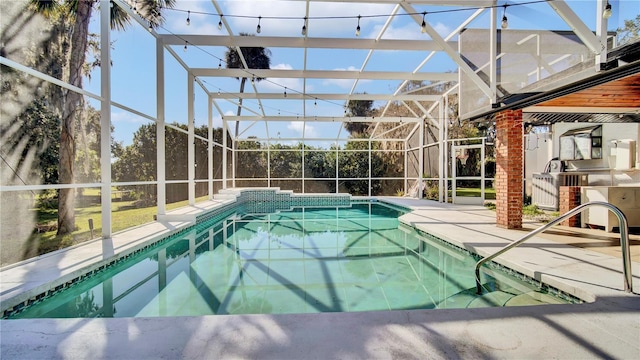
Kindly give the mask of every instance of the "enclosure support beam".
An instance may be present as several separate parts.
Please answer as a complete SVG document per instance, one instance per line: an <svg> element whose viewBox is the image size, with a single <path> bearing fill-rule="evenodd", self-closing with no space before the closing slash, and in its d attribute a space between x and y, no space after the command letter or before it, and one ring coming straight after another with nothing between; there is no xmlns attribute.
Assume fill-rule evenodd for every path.
<svg viewBox="0 0 640 360"><path fill-rule="evenodd" d="M448 120L447 111L443 111L443 107L448 106L448 99L446 96L438 102L439 117L442 122L439 128L439 144L438 151L439 149L438 158L439 158L438 165L439 178L438 185L439 189L438 202L447 202L447 188L448 166L446 166L447 160L447 152L448 144L447 140L448 133L446 129L448 128Z"/></svg>
<svg viewBox="0 0 640 360"><path fill-rule="evenodd" d="M165 98L164 59L164 48L162 42L158 39L156 42L156 71L157 85L156 89L157 105L156 135L157 153L157 211L158 215L166 215L166 180L165 157Z"/></svg>
<svg viewBox="0 0 640 360"><path fill-rule="evenodd" d="M101 76L101 118L100 123L101 127L100 134L101 164L101 213L103 248L103 255L107 256L107 252L113 253L113 246L111 246L110 251L106 251L104 240L111 238L112 231L111 198L111 140L111 66L100 66ZM100 55L102 64L108 64L110 60L110 10L109 1L101 0L100 23L101 28L100 35L100 42L102 50Z"/></svg>
<svg viewBox="0 0 640 360"><path fill-rule="evenodd" d="M372 158L371 154L372 150L372 144L371 139L369 139L368 144L368 192L368 196L372 196Z"/></svg>
<svg viewBox="0 0 640 360"><path fill-rule="evenodd" d="M497 10L495 7L490 10L490 21L491 21L489 34L490 38L489 45L490 45L489 52L490 59L489 82L490 90L493 96L490 100L492 104L497 102L497 69L498 65L497 60L497 31L496 27L497 17Z"/></svg>
<svg viewBox="0 0 640 360"><path fill-rule="evenodd" d="M187 156L188 172L188 201L189 205L195 205L195 167L197 166L195 162L195 148L194 105L194 87L195 77L190 73L187 74L187 97L188 105L187 109L188 115L188 147L187 145L188 152Z"/></svg>
<svg viewBox="0 0 640 360"><path fill-rule="evenodd" d="M598 11L596 17L596 36L605 47L603 51L595 57L595 71L601 71L601 64L605 64L607 61L607 30L608 20L602 16L604 10L607 2L604 0L597 0L597 5ZM615 43L613 46L615 47Z"/></svg>
<svg viewBox="0 0 640 360"><path fill-rule="evenodd" d="M425 117L423 117L419 127L419 167L418 182L419 180L418 187L418 199L423 199L424 185L423 175L424 173L424 145L425 121Z"/></svg>
<svg viewBox="0 0 640 360"><path fill-rule="evenodd" d="M459 72L464 72L469 78L485 95L491 99L495 98L495 93L492 93L490 88L482 79L479 75L475 73L471 67L463 60L459 53L452 48L428 22L426 22L424 28L426 32L431 38L435 42L439 45L442 50L459 66ZM417 24L421 24L422 18L412 5L402 2L401 5L406 12L412 14L412 17Z"/></svg>
<svg viewBox="0 0 640 360"><path fill-rule="evenodd" d="M232 154L232 187L235 188L236 186L236 176L237 178L236 169L237 155L238 141L238 137L234 137L236 138L232 138L232 149L233 147Z"/></svg>
<svg viewBox="0 0 640 360"><path fill-rule="evenodd" d="M213 157L214 157L213 144L214 140L213 123L213 109L212 100L209 95L207 103L208 113L208 142L207 146L208 162L207 164L208 168L207 178L208 190L208 199L213 199L213 190L214 164Z"/></svg>
<svg viewBox="0 0 640 360"><path fill-rule="evenodd" d="M335 193L339 193L339 179L338 177L339 173L338 168L339 170L339 147L337 143L336 141L336 143L335 169L335 173L334 175L336 180L335 181Z"/></svg>
<svg viewBox="0 0 640 360"><path fill-rule="evenodd" d="M592 31L575 13L566 3L564 0L547 1L547 3L571 28L574 32L593 53L597 55L602 53L606 47L600 41ZM597 14L601 14L601 10L599 10Z"/></svg>
<svg viewBox="0 0 640 360"><path fill-rule="evenodd" d="M228 144L227 140L228 136L228 126L227 122L223 118L222 127L222 181L223 179L222 189L227 189L227 165L228 161L227 156L228 152L227 147L228 149Z"/></svg>
<svg viewBox="0 0 640 360"><path fill-rule="evenodd" d="M271 154L270 149L271 151L271 146L268 146L267 149L267 186L270 187L271 187L271 155L270 157Z"/></svg>
<svg viewBox="0 0 640 360"><path fill-rule="evenodd" d="M404 152L404 167L403 165L404 171L404 189L405 193L408 193L409 188L408 181L408 166L409 162L408 159L409 153L408 148L409 144L408 140L405 139L403 142Z"/></svg>

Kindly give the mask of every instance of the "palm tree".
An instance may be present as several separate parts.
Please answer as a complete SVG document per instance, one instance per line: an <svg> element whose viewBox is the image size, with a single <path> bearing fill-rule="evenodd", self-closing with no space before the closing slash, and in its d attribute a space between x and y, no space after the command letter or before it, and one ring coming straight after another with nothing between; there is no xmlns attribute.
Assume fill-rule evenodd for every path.
<svg viewBox="0 0 640 360"><path fill-rule="evenodd" d="M247 65L248 69L270 69L270 50L260 47L242 47L240 49L243 57ZM242 60L235 48L229 47L225 54L226 68L245 69ZM241 80L240 89L240 94L244 93L244 88L246 83L247 77L237 78L236 79ZM241 115L242 103L242 97L240 97L237 113L237 117ZM239 132L239 121L236 121L235 130L236 139ZM256 77L252 80L257 82L263 80L263 78ZM240 36L253 36L253 35L245 33L240 33Z"/></svg>
<svg viewBox="0 0 640 360"><path fill-rule="evenodd" d="M350 117L365 117L372 116L373 112L373 100L352 100L348 102L346 115ZM356 122L346 121L348 122L344 122L344 128L351 134L356 137L362 135L369 135L371 128L372 123Z"/></svg>
<svg viewBox="0 0 640 360"><path fill-rule="evenodd" d="M46 18L55 13L65 13L72 23L68 57L65 64L64 81L79 88L83 88L83 69L85 65L89 42L89 24L94 7L98 4L98 0L31 0L31 5L34 11L43 14ZM62 111L62 116L59 157L59 181L63 184L72 184L74 180L74 162L76 154L75 143L75 123L81 119L84 103L82 94L68 90L63 90L60 100ZM61 235L73 232L75 227L75 189L60 189L58 200L58 227L57 234ZM147 19L152 27L159 25L164 21L159 11L163 8L175 6L175 0L135 0L136 10L143 18ZM125 11L114 4L111 8L111 28L118 30L124 30L131 20Z"/></svg>

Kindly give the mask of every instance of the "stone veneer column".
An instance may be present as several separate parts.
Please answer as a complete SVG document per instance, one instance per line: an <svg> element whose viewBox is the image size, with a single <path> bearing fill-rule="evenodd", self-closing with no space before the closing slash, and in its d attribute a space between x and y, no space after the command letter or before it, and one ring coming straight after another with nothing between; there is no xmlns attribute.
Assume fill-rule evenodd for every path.
<svg viewBox="0 0 640 360"><path fill-rule="evenodd" d="M512 229L522 228L523 186L523 127L521 110L503 110L496 115L496 173L495 177L496 199L496 210L497 226Z"/></svg>
<svg viewBox="0 0 640 360"><path fill-rule="evenodd" d="M569 211L573 209L581 204L581 186L560 186L559 197L559 210L560 214L564 214ZM581 227L580 217L580 213L562 222L560 225L572 227Z"/></svg>

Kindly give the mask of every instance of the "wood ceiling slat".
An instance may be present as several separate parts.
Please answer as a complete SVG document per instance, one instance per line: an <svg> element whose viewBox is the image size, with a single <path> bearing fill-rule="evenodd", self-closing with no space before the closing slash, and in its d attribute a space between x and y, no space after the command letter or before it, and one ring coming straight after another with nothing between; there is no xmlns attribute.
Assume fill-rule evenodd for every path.
<svg viewBox="0 0 640 360"><path fill-rule="evenodd" d="M537 106L591 107L640 107L640 74L636 74L631 76L608 83L600 85L538 104Z"/></svg>

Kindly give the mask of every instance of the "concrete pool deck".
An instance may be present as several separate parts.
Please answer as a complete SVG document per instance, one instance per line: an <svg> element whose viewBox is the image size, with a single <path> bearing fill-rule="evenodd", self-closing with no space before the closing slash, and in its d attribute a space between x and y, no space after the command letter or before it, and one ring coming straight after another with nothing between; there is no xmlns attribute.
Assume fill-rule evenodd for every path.
<svg viewBox="0 0 640 360"><path fill-rule="evenodd" d="M499 257L496 261L590 302L577 305L555 305L489 308L274 315L232 315L162 318L0 320L0 355L1 359L75 358L116 359L198 358L305 359L368 359L543 358L603 358L640 359L640 286L639 237L632 237L634 295L623 292L622 261L611 244L617 234L608 234L603 231L554 227L549 235L538 236ZM403 216L401 220L464 248L486 255L525 235L523 231L498 228L495 224L495 213L480 206L444 204L430 201L404 198L384 198L391 202L413 208L413 212ZM34 261L3 270L0 274L0 301L52 277L71 272L88 258L101 259L102 243L97 242L43 257L47 262ZM127 233L113 237L114 249L125 249L132 241L141 239ZM174 231L184 226L182 221L155 223L155 234ZM197 205L204 209L215 205L207 204ZM589 245L600 250L596 252L588 249Z"/></svg>

